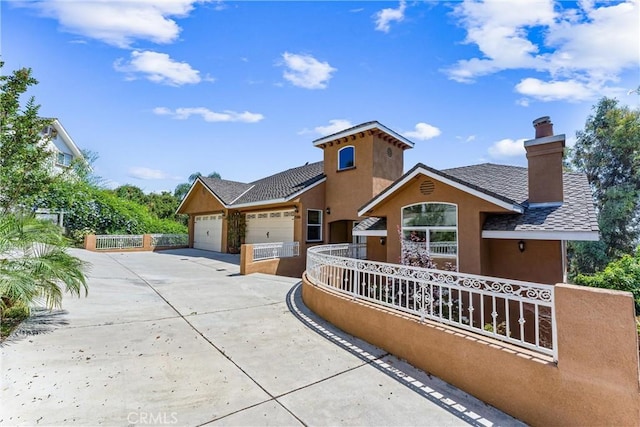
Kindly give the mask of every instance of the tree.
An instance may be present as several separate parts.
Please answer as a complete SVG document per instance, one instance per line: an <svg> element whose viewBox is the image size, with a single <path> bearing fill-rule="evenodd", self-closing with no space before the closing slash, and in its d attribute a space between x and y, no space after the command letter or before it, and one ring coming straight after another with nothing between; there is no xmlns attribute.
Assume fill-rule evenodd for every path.
<svg viewBox="0 0 640 427"><path fill-rule="evenodd" d="M577 140L571 154L571 164L579 171L585 173L594 191L602 242L586 242L574 243L571 248L572 258L571 270L574 275L579 272L588 273L602 269L609 262L625 254L633 253L640 236L640 218L639 214L640 200L640 110L633 110L625 106L620 106L617 100L604 97L593 107L594 113L587 118L584 130L576 132Z"/></svg>
<svg viewBox="0 0 640 427"><path fill-rule="evenodd" d="M186 195L191 187L198 177L203 176L200 172L195 172L189 176L187 183L180 184L176 187L174 191L174 195L178 200L182 200ZM215 171L206 176L212 178L216 178L220 179L221 178L220 174Z"/></svg>
<svg viewBox="0 0 640 427"><path fill-rule="evenodd" d="M123 199L133 201L144 206L147 202L147 197L144 193L143 190L138 187L128 184L126 184L116 188L114 191L117 196Z"/></svg>
<svg viewBox="0 0 640 427"><path fill-rule="evenodd" d="M86 264L66 252L67 240L62 236L60 228L48 221L37 220L33 216L16 213L0 214L0 312L4 313L6 309L18 304L28 307L35 299L42 298L49 309L61 306L64 285L65 290L73 295L80 296L83 290L86 295L88 289L84 272Z"/></svg>
<svg viewBox="0 0 640 427"><path fill-rule="evenodd" d="M170 193L166 191L159 193L152 193L148 195L146 205L151 213L161 219L167 219L176 220L176 211L179 205L180 200Z"/></svg>
<svg viewBox="0 0 640 427"><path fill-rule="evenodd" d="M53 153L48 147L49 140L41 133L49 123L51 121L38 116L39 107L33 97L29 98L23 110L20 105L20 99L30 86L37 84L37 80L31 76L31 68L22 68L7 76L0 76L0 211L5 212L19 207L30 208L35 199L42 195L57 177L52 173ZM0 61L0 70L4 64Z"/></svg>

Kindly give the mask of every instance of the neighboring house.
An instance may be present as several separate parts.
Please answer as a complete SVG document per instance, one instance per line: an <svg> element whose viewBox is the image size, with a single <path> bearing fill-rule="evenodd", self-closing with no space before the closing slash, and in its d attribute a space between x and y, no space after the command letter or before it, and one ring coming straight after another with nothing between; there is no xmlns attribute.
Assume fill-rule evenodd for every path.
<svg viewBox="0 0 640 427"><path fill-rule="evenodd" d="M53 151L53 158L52 173L61 173L71 166L73 161L77 159L84 159L83 154L71 138L58 119L50 119L51 123L43 129L41 133L42 137L49 139L49 149ZM60 211L55 211L45 208L39 208L36 212L37 217L50 220L62 226L64 213Z"/></svg>
<svg viewBox="0 0 640 427"><path fill-rule="evenodd" d="M228 217L238 212L246 218L245 243L284 242L299 241L301 246L296 273L304 271L307 247L318 244L366 242L368 260L399 263L402 244L420 246L428 250L439 268L447 268L469 273L548 283L563 282L566 265L566 240L598 240L598 230L590 187L584 175L562 172L562 161L565 139L564 135L554 135L549 118L535 120L536 138L525 142L529 168L489 164L462 167L440 171L419 163L403 175L403 151L414 147L412 142L377 122L368 122L312 142L324 151L324 161L294 168L248 184L212 178L198 178L178 209L178 213L189 214L190 247L227 252Z"/></svg>

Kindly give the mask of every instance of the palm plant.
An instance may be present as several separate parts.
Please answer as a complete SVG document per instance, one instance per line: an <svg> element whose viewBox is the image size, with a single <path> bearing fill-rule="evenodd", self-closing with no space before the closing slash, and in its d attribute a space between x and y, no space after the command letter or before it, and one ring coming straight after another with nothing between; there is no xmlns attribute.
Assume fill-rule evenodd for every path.
<svg viewBox="0 0 640 427"><path fill-rule="evenodd" d="M61 306L63 290L79 297L83 290L86 296L88 290L85 274L87 264L66 252L67 241L62 234L60 228L48 221L39 220L30 215L15 213L0 214L0 313L17 304L27 306L40 299L50 309Z"/></svg>

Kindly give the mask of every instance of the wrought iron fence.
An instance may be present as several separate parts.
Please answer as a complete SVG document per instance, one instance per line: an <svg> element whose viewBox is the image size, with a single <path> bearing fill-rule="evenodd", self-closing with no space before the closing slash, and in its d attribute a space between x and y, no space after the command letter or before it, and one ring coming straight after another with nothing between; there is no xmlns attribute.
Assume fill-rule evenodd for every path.
<svg viewBox="0 0 640 427"><path fill-rule="evenodd" d="M151 246L156 247L169 247L188 246L188 234L151 234Z"/></svg>
<svg viewBox="0 0 640 427"><path fill-rule="evenodd" d="M350 256L354 252L350 244L316 246L309 249L307 255L307 278L315 285L329 288L350 296L419 316L421 320L429 319L463 329L548 355L557 360L557 337L555 319L554 286L542 284L430 269L356 259Z"/></svg>
<svg viewBox="0 0 640 427"><path fill-rule="evenodd" d="M143 235L96 235L96 250L123 249L142 248L144 244Z"/></svg>
<svg viewBox="0 0 640 427"><path fill-rule="evenodd" d="M255 261L268 259L283 258L299 256L299 242L294 242L259 243L253 245L253 260Z"/></svg>

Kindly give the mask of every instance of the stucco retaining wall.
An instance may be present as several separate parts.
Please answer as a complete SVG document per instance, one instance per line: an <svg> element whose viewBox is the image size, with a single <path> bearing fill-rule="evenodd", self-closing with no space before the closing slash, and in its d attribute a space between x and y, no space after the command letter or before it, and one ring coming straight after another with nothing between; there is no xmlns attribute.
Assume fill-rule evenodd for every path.
<svg viewBox="0 0 640 427"><path fill-rule="evenodd" d="M291 277L301 277L305 267L305 259L300 256L284 258L278 258L254 261L253 258L253 244L244 244L241 246L240 263L240 274L245 275L255 273L261 273Z"/></svg>
<svg viewBox="0 0 640 427"><path fill-rule="evenodd" d="M487 338L464 332L433 322L420 323L416 318L359 301L355 301L337 293L312 285L303 274L303 300L311 310L343 330L406 360L415 366L435 375L486 402L532 425L592 426L597 425L635 426L640 424L640 399L637 333L632 295L628 293L560 284L556 285L556 312L558 336L558 364L548 358Z"/></svg>

